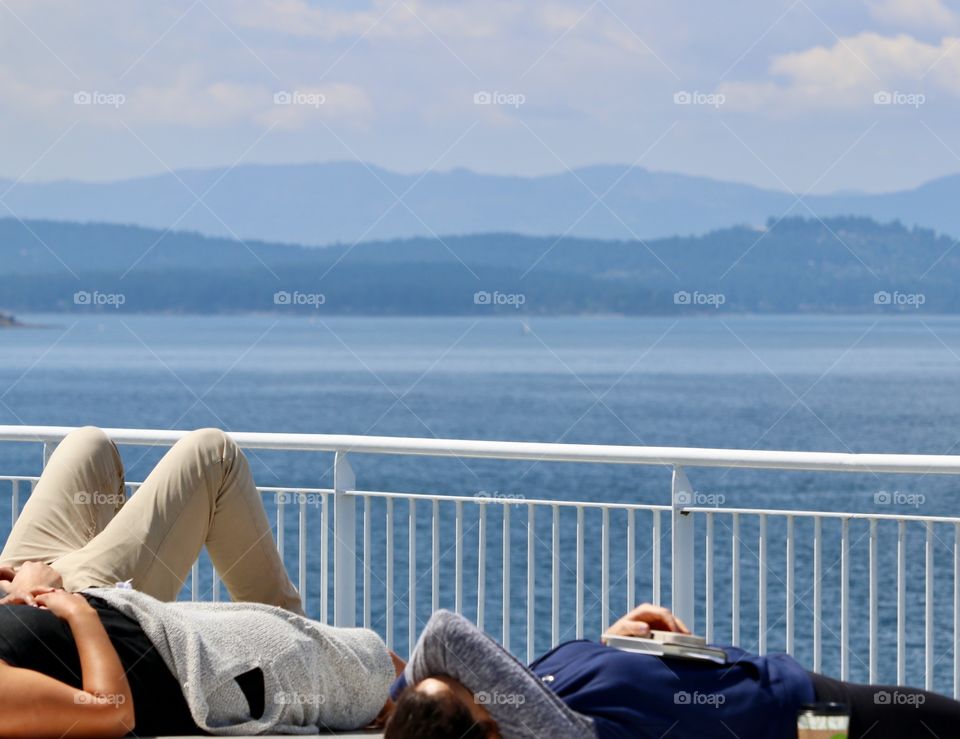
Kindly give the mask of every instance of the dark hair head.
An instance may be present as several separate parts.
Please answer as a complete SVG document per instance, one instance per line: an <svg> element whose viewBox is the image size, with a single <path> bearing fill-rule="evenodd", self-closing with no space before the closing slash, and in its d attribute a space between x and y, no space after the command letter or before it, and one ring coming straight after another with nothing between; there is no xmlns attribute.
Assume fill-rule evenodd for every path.
<svg viewBox="0 0 960 739"><path fill-rule="evenodd" d="M398 699L385 728L384 739L487 739L500 736L494 720L477 721L463 702L450 692L428 693L407 687Z"/></svg>

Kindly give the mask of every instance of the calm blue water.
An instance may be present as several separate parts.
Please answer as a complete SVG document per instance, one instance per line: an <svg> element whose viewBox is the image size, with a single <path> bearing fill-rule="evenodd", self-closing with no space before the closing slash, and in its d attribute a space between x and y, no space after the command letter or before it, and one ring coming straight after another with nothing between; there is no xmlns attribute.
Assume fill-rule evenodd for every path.
<svg viewBox="0 0 960 739"><path fill-rule="evenodd" d="M872 452L954 453L960 437L960 318L750 317L719 319L533 319L526 334L516 320L240 317L152 317L121 314L99 316L23 316L46 329L0 331L0 423L188 428L212 425L237 430L401 435L493 439ZM363 457L353 460L362 489L505 495L668 504L668 469ZM693 486L705 494L722 495L726 505L955 515L958 511L957 481L951 478L689 470ZM260 485L329 486L330 456L257 452L250 461ZM946 607L952 598L952 528L939 526L935 540L937 631L937 675L948 681L954 663ZM910 570L908 601L920 610L909 619L910 680L922 681L923 532L918 526L909 533ZM836 673L840 566L836 532L825 524L825 669ZM743 521L743 645L756 646L756 521ZM770 649L783 647L783 526L770 523ZM797 522L797 640L808 638L812 621L810 526ZM537 650L549 643L549 520L538 517ZM487 626L496 635L500 628L501 514L490 511ZM866 526L851 524L852 614L857 625L866 618ZM895 527L881 526L881 620L888 631L895 619ZM717 640L729 639L728 525L717 519ZM587 570L587 633L600 629L598 520L588 515ZM512 646L525 648L525 559L522 545L513 558ZM571 520L563 519L562 636L571 636L574 557ZM37 474L40 452L34 445L0 444L0 472ZM648 519L638 519L637 598L648 599L651 586ZM623 522L615 517L611 543L617 564L610 610L625 608ZM406 508L397 505L395 592L406 594ZM158 452L123 449L130 479L142 479L156 461ZM452 606L452 538L443 540L441 603ZM866 679L865 625L852 635L852 677ZM384 572L373 577L373 621L383 631ZM429 569L417 583L418 621L430 612ZM310 610L317 611L317 542L310 551ZM923 505L876 505L878 491L898 492ZM526 532L526 508L514 507L512 536L518 543ZM476 565L477 529L467 520L467 566ZM395 624L398 649L405 651L406 619L400 609ZM465 587L469 615L475 615L475 579ZM892 652L881 659L882 677L893 679ZM380 534L371 553L378 564L386 558ZM422 561L429 562L429 540L421 534ZM429 507L420 505L421 526L428 526ZM295 544L296 522L290 520L286 533ZM669 581L665 570L663 597L669 603ZM798 656L809 663L809 650L800 646Z"/></svg>

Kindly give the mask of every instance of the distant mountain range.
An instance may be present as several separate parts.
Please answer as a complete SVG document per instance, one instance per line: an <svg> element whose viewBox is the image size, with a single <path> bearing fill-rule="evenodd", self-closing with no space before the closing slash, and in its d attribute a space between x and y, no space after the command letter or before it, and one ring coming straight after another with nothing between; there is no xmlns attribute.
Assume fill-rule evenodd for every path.
<svg viewBox="0 0 960 739"><path fill-rule="evenodd" d="M319 248L211 238L193 233L99 224L0 219L0 310L27 312L55 311L216 312L296 312L316 314L492 315L551 314L720 314L734 312L960 313L960 247L953 239L896 223L882 225L866 218L838 217L823 220L787 218L761 228L731 227L700 236L676 237L640 242L486 234L438 239L418 238Z"/></svg>
<svg viewBox="0 0 960 739"><path fill-rule="evenodd" d="M915 189L882 195L848 194L806 197L801 204L793 194L705 178L616 166L594 166L554 175L521 177L479 174L465 170L402 175L353 161L303 165L244 165L229 169L188 170L110 183L61 182L35 183L0 181L4 204L19 218L126 224L163 229L192 230L206 235L311 245L493 232L543 236L633 240L700 234L735 225L757 226L784 215L797 217L859 215L883 221L896 220L960 237L960 175L935 180Z"/></svg>

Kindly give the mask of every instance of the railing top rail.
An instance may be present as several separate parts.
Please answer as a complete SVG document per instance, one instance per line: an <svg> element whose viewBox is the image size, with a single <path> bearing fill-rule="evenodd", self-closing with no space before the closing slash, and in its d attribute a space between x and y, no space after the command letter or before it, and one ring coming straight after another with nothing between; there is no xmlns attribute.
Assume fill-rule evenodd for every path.
<svg viewBox="0 0 960 739"><path fill-rule="evenodd" d="M243 447L257 449L337 452L560 462L798 470L881 473L960 474L960 455L874 454L726 449L549 443L350 435L245 432L231 432L230 436ZM104 430L118 444L149 446L170 446L188 432L184 430L161 430L109 428ZM58 442L74 428L59 426L8 426L0 426L0 441L41 442Z"/></svg>

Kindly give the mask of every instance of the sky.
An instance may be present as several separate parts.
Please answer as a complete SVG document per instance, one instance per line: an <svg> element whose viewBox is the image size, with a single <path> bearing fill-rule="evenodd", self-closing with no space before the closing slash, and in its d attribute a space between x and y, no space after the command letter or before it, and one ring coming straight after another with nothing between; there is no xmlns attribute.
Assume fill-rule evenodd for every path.
<svg viewBox="0 0 960 739"><path fill-rule="evenodd" d="M307 2L303 0L177 0L163 3L29 0L0 0L0 177L15 181L110 180L189 168L232 167L244 163L299 163L358 159L403 173L464 167L481 172L530 176L604 163L625 164L741 182L802 194L857 190L875 192L909 188L960 169L960 3L937 0L734 0L728 2L623 0L374 0L370 2Z"/></svg>

